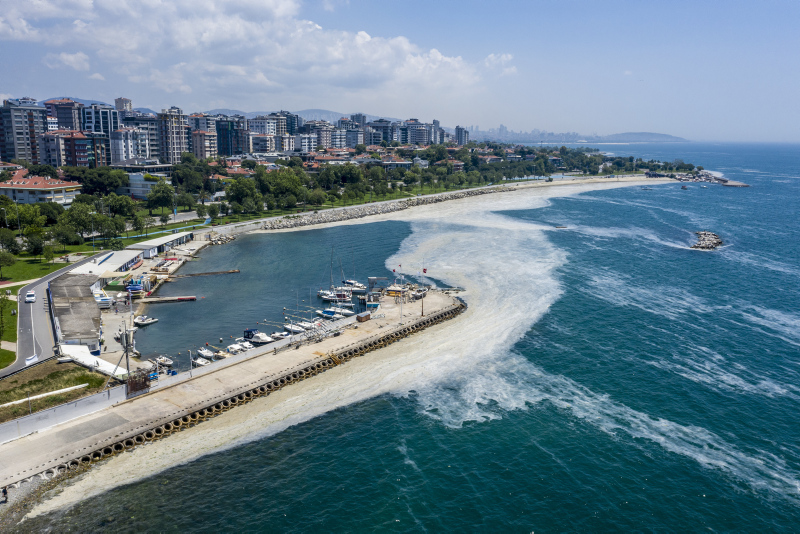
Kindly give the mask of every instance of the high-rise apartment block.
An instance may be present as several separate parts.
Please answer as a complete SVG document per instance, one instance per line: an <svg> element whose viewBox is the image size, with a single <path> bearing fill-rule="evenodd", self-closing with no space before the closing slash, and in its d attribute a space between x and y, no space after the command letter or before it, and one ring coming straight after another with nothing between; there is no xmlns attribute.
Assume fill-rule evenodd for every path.
<svg viewBox="0 0 800 534"><path fill-rule="evenodd" d="M132 102L129 98L120 97L115 99L115 109L120 112L133 112Z"/></svg>
<svg viewBox="0 0 800 534"><path fill-rule="evenodd" d="M110 137L111 157L111 164L115 164L136 158L150 158L149 136L147 131L131 127L123 127L111 133Z"/></svg>
<svg viewBox="0 0 800 534"><path fill-rule="evenodd" d="M181 109L174 106L168 109L162 109L162 112L157 115L160 141L160 158L168 163L175 164L181 162L181 154L189 150L189 143L187 118Z"/></svg>
<svg viewBox="0 0 800 534"><path fill-rule="evenodd" d="M30 99L11 99L4 101L0 110L0 160L7 161L14 159L24 160L34 164L40 164L40 154L39 145L41 135L47 132L47 111L45 107L38 105Z"/></svg>
<svg viewBox="0 0 800 534"><path fill-rule="evenodd" d="M469 143L469 133L467 129L460 126L456 126L455 131L455 141L458 146L462 146Z"/></svg>
<svg viewBox="0 0 800 534"><path fill-rule="evenodd" d="M217 138L216 131L192 130L192 153L199 159L204 160L204 159L216 157L218 153Z"/></svg>
<svg viewBox="0 0 800 534"><path fill-rule="evenodd" d="M58 123L58 129L65 130L81 130L81 109L85 106L70 99L53 99L44 102L48 115L55 118Z"/></svg>

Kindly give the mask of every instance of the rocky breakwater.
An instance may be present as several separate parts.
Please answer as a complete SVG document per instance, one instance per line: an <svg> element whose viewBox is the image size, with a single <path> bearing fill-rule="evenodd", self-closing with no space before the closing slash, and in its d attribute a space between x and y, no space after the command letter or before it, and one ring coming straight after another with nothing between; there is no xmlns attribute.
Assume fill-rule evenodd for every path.
<svg viewBox="0 0 800 534"><path fill-rule="evenodd" d="M723 242L717 234L706 231L702 231L698 232L695 232L698 237L698 242L690 247L691 249L708 250L713 250L723 244Z"/></svg>
<svg viewBox="0 0 800 534"><path fill-rule="evenodd" d="M395 212L418 206L431 204L511 190L506 188L494 187L483 189L478 189L448 193L431 196L419 197L396 201L361 205L342 209L320 211L301 215L286 216L282 218L265 221L261 229L266 230L275 230L338 222L342 221Z"/></svg>

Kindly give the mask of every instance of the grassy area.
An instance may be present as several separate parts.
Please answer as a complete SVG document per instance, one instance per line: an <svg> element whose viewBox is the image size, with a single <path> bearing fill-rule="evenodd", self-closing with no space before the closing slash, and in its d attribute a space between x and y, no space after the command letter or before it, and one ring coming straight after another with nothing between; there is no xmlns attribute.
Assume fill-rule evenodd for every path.
<svg viewBox="0 0 800 534"><path fill-rule="evenodd" d="M3 317L4 323L4 329L2 335L2 341L6 341L16 343L17 339L17 314L12 314L12 310L18 310L18 303L14 301L9 301L8 306ZM2 287L0 290L3 291L10 289L14 295L21 286L17 286L13 288L8 288ZM0 357L0 368L6 367L1 362L2 359Z"/></svg>
<svg viewBox="0 0 800 534"><path fill-rule="evenodd" d="M0 348L0 369L8 366L12 364L16 360L16 356L15 352L8 350Z"/></svg>
<svg viewBox="0 0 800 534"><path fill-rule="evenodd" d="M40 278L54 271L64 267L66 264L62 262L50 263L32 258L21 257L14 265L2 268L2 278L0 282L15 282ZM0 290L4 287L0 285Z"/></svg>
<svg viewBox="0 0 800 534"><path fill-rule="evenodd" d="M0 381L0 404L24 399L41 394L87 383L88 387L64 393L30 401L30 407L28 402L0 408L0 422L6 421L68 402L93 394L101 390L107 378L102 375L88 370L75 364L58 364L55 359L26 370ZM1 351L0 358L5 351Z"/></svg>

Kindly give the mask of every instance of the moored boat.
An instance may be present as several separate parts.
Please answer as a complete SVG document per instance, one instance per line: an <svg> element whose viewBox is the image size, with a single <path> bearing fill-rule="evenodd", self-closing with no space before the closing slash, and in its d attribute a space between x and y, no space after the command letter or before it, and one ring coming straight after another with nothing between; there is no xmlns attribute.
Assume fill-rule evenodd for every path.
<svg viewBox="0 0 800 534"><path fill-rule="evenodd" d="M138 326L144 326L152 324L159 320L156 318L150 317L143 315L141 315L134 318L134 323Z"/></svg>
<svg viewBox="0 0 800 534"><path fill-rule="evenodd" d="M193 364L197 366L205 366L210 365L211 362L206 359L202 357L198 356L197 358L192 359Z"/></svg>
<svg viewBox="0 0 800 534"><path fill-rule="evenodd" d="M213 358L214 354L210 349L204 347L197 350L198 355L199 355L205 358Z"/></svg>
<svg viewBox="0 0 800 534"><path fill-rule="evenodd" d="M171 359L166 356L162 355L157 357L156 356L155 360L160 366L171 367L174 363L172 359Z"/></svg>
<svg viewBox="0 0 800 534"><path fill-rule="evenodd" d="M272 338L256 329L245 329L243 335L243 339L255 345L261 345L270 343L274 341Z"/></svg>
<svg viewBox="0 0 800 534"><path fill-rule="evenodd" d="M326 312L331 312L336 315L347 316L351 316L355 315L355 312L349 309L344 308L340 307L332 307L324 310Z"/></svg>
<svg viewBox="0 0 800 534"><path fill-rule="evenodd" d="M305 329L295 324L284 324L284 329L288 332L294 334L299 334L305 332Z"/></svg>

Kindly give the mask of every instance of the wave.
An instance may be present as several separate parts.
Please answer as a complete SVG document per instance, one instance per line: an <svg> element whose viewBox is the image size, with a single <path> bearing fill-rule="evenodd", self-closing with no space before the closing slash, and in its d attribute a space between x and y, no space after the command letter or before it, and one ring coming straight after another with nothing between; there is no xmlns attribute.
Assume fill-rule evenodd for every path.
<svg viewBox="0 0 800 534"><path fill-rule="evenodd" d="M742 306L739 312L742 317L749 322L766 328L768 332L761 331L765 333L779 338L786 342L796 346L800 346L800 315L750 304L747 304Z"/></svg>
<svg viewBox="0 0 800 534"><path fill-rule="evenodd" d="M800 269L794 266L777 260L764 257L754 254L742 251L726 249L721 252L724 257L742 264L758 267L795 276L800 276Z"/></svg>
<svg viewBox="0 0 800 534"><path fill-rule="evenodd" d="M607 270L596 272L588 273L587 284L579 289L595 297L618 306L628 306L635 307L644 311L676 320L684 317L691 312L706 314L714 312L718 307L709 304L705 299L693 295L684 289L650 284L646 286L633 284L632 277Z"/></svg>

